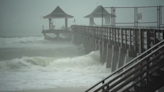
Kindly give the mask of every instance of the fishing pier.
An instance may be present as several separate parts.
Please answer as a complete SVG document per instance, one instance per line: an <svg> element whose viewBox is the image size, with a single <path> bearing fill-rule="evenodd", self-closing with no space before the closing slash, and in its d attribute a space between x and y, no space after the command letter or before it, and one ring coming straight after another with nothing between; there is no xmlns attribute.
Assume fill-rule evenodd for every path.
<svg viewBox="0 0 164 92"><path fill-rule="evenodd" d="M87 54L93 51L100 51L100 61L102 64L106 63L106 68L111 68L112 74L108 76L85 91L86 92L154 92L158 90L158 92L163 92L164 88L162 88L164 85L164 45L164 12L164 6L154 6L132 7L107 7L99 6L91 13L83 18L89 18L89 25L72 25L71 28L73 32L73 38L72 40L74 44L79 45L83 45L85 49L85 53ZM121 9L129 10L128 9L132 10L132 21L127 22L125 17L130 18L130 17L124 16L126 21L120 22L116 21L123 16L120 17L117 11ZM147 14L150 7L153 10L151 10L154 20L150 21L142 21L143 16L150 16L150 14L147 15L139 12L145 10ZM98 18L102 19L102 24L97 26L93 18ZM43 33L56 33L61 30L44 30ZM62 30L61 32L66 32L66 30ZM110 9L110 12L106 11ZM51 20L49 19L49 25ZM152 26L153 23L156 26ZM152 19L147 19L150 20Z"/></svg>

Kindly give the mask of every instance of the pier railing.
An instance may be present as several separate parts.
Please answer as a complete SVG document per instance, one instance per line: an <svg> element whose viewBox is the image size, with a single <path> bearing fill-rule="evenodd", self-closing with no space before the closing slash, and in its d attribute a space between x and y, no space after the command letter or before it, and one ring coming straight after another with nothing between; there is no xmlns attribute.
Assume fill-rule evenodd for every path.
<svg viewBox="0 0 164 92"><path fill-rule="evenodd" d="M112 74L104 79L87 90L85 91L88 92L92 90L92 92L133 92L128 90L131 90L135 86L140 85L144 82L148 83L150 81L150 77L154 76L152 74L157 72L162 68L164 68L164 62L163 64L164 56L164 40L162 40L162 41L158 43L132 60L128 63L120 68L116 71L112 73ZM96 88L99 84L101 86L97 88ZM158 88L156 88L152 90L154 90L154 91ZM149 91L144 91L147 92L151 92ZM160 85L159 85L160 87L162 86ZM137 90L136 92L138 92ZM108 80L109 79L111 80ZM157 83L156 84L157 86Z"/></svg>
<svg viewBox="0 0 164 92"><path fill-rule="evenodd" d="M163 54L164 42L164 30L160 29L144 28L129 28L109 27L105 27L89 26L74 25L72 28L74 33L75 39L75 43L82 44L84 43L85 47L91 49L95 46L89 46L94 44L92 43L97 43L93 45L97 45L101 46L96 50L100 50L100 54L101 50L104 50L104 54L103 52L100 56L103 62L104 61L108 62L108 60L103 59L107 57L105 50L109 50L107 49L103 49L105 45L106 46L109 46L106 44L114 45L120 47L122 47L129 50L129 49L134 51L140 54L140 55L125 64L119 68L110 75L87 90L86 92L92 92L94 89L94 92L108 92L110 89L110 92L118 92L118 90L123 89L125 87L129 88L124 92L130 92L128 90L142 82L140 81L135 82L136 79L137 80L141 78L148 81L148 79L149 73L153 73L152 71L157 65L162 64L161 68L162 66L163 68L163 64L162 62L163 58L161 58L164 53ZM125 83L130 84L125 86ZM85 42L89 42L86 45ZM133 84L135 81L134 86ZM108 56L110 52L109 51ZM131 86L132 83L133 86ZM131 75L136 75L134 76Z"/></svg>
<svg viewBox="0 0 164 92"><path fill-rule="evenodd" d="M112 26L129 26L133 27L131 26L139 27L143 26L144 27L153 26L159 28L164 28L164 6L137 6L139 7L135 6L137 7L104 7L108 12L116 16L117 17L113 17L109 20L112 20L108 22L105 24ZM103 16L102 17L103 19Z"/></svg>
<svg viewBox="0 0 164 92"><path fill-rule="evenodd" d="M104 41L107 43L128 49L135 51L139 53L141 53L143 52L152 46L157 43L161 40L164 39L164 30L160 29L150 28L128 28L110 27L105 27L89 26L73 25L72 28L74 32L74 33L83 35L87 36L92 37L95 39L99 40Z"/></svg>

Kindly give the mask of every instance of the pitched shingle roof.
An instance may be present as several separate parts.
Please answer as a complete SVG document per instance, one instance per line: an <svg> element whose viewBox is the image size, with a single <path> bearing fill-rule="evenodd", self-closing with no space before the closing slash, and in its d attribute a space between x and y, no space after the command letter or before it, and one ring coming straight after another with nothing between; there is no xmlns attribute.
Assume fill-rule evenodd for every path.
<svg viewBox="0 0 164 92"><path fill-rule="evenodd" d="M108 13L101 5L99 6L90 14L84 17L85 18L101 18L103 15L104 18L109 17L117 17L115 15Z"/></svg>
<svg viewBox="0 0 164 92"><path fill-rule="evenodd" d="M72 18L74 17L70 15L65 13L58 5L57 8L51 13L43 17L44 18Z"/></svg>

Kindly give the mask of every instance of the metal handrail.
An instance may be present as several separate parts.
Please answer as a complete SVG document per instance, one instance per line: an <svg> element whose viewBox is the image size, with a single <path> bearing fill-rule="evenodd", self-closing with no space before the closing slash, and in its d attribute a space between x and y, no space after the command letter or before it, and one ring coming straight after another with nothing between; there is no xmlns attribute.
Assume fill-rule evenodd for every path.
<svg viewBox="0 0 164 92"><path fill-rule="evenodd" d="M141 60L137 61L139 58L144 57L146 56L146 54L150 53L150 52L159 46L164 44L164 40L161 41L162 41L156 44L150 48L149 49L139 55L126 64L127 64L119 68L117 71L114 72L112 74L105 78L104 79L93 86L84 92L89 92L92 89L99 85L99 84L104 83L107 79L111 78L113 76L123 70L125 68L135 62L138 62L138 63L141 62L142 60L145 60L143 58ZM109 82L103 85L103 87L108 84ZM124 71L124 74L126 71ZM115 80L117 77L115 77ZM128 69L130 69L130 67ZM114 81L114 80L111 80ZM154 51L153 52L154 52ZM132 67L132 66L131 66ZM118 75L119 76L119 75ZM98 90L98 89L97 90Z"/></svg>
<svg viewBox="0 0 164 92"><path fill-rule="evenodd" d="M117 29L121 30L126 32L129 31L131 32L131 30L134 32L141 32L141 37L139 38L145 38L143 35L142 37L143 33L147 33L150 29L141 28L140 30L137 28L126 28L110 27L101 27L91 26L87 26L75 25L75 30L79 36L81 34L83 35L89 37L87 38L92 38L100 40L105 40L116 41L116 38L111 37L111 32L113 33L114 30L115 34L115 35L119 35L120 34L116 34ZM162 44L163 44L164 41L162 41L156 44L156 40L155 43L154 43L155 45L151 47L151 48L148 46L149 44L148 42L147 44L147 48L150 48L150 49L149 49L144 52L142 51L144 51L144 50L142 50L146 48L143 48L143 44L140 46L138 47L141 48L141 51L139 52L143 52L138 56L128 63L120 68L115 72L113 73L109 76L105 78L101 81L96 84L87 90L85 91L87 92L101 84L101 83L104 84L106 80L118 73L122 72L122 70L128 66L132 68L128 68L125 70L129 69L133 69L132 65L131 67L130 65L134 63L134 62L138 64L140 64L136 62L143 62L144 59L149 58L144 56L146 56L146 55L150 53L152 54L152 50L157 49L155 48ZM116 79L120 77L118 74L112 81L114 81ZM107 39L104 38L104 34L106 34L110 37L107 37ZM118 44L116 44L112 42L110 42L111 44L120 45L120 43ZM155 30L157 29L152 29L150 30L157 31L161 29ZM125 48L128 45L127 42L124 44L126 45ZM129 71L127 71L126 71L121 74L127 74L125 73ZM127 33L123 33L126 34L127 37L129 35ZM140 45L142 42L143 41L140 41ZM149 39L148 37L145 39ZM133 36L137 37L136 35ZM138 61L136 60L141 59ZM108 28L107 29L107 30L104 29ZM153 37L156 38L156 37L157 36ZM127 39L126 37L126 41L127 41ZM144 57L145 57L146 58L142 58Z"/></svg>
<svg viewBox="0 0 164 92"><path fill-rule="evenodd" d="M143 60L147 59L150 55L151 55L155 53L157 51L158 51L163 48L164 45L159 48L155 50L146 56L142 59L138 61L134 64L128 68L126 69L127 70L117 75L117 78L115 78L102 86L102 87L107 85L113 81L114 81L118 78L130 71L132 70L130 69L134 69L134 68L142 63L147 62ZM142 67L138 68L140 69L134 70L131 74L130 72L129 76L127 76L121 79L115 83L109 88L111 88L115 86L119 83L124 81L124 79L128 79L126 78L130 77L130 73L131 75L135 74L133 73L138 71L136 70L141 70L142 69L149 64L144 64L146 65L142 65ZM147 71L148 70L145 70L140 73L137 75L139 76ZM136 78L138 77L136 75L134 79L130 79L132 80L128 82L128 83L135 79ZM115 91L114 90L114 92L115 92Z"/></svg>
<svg viewBox="0 0 164 92"><path fill-rule="evenodd" d="M125 89L124 90L124 91L128 90L133 87L133 86L137 84L141 81L145 79L146 79L147 76L145 76L141 78L140 81L135 82L134 84ZM158 69L153 70L151 73L151 74L158 70L159 69L163 67L164 67L164 64L160 65L156 68ZM154 64L156 65L154 65L150 67L155 67L159 64ZM162 52L162 54L163 54L163 53Z"/></svg>
<svg viewBox="0 0 164 92"><path fill-rule="evenodd" d="M144 52L145 53L155 48L156 46L160 46L162 43L162 46L148 54L148 52L147 54L149 55L144 56L144 57L143 56L144 54L138 56L138 58L142 57L144 58L142 58L142 59L138 61L134 64L126 69L126 71L124 71L116 76L116 77L105 84L94 91L95 92L97 92L102 89L108 85L112 82L116 80L118 78L130 71L131 71L131 69L135 68L136 64L139 65L140 63L144 63L141 61L143 61L149 57L151 55L155 53L155 52L161 50L159 49L163 49L164 45L164 40L162 41L159 43L157 43L159 44L155 46ZM123 69L126 68L129 64L128 62L128 64L124 66L115 72L116 73L120 72L118 71ZM134 59L130 62L132 62L136 59ZM121 83L123 81L122 79ZM146 72L145 70L144 72ZM115 90L114 92L116 92ZM161 44L160 45L160 43L161 43ZM123 67L124 67L125 68L123 68ZM130 77L130 76L129 75L129 77ZM114 87L114 86L113 85L113 87Z"/></svg>
<svg viewBox="0 0 164 92"><path fill-rule="evenodd" d="M124 31L125 29L125 32L131 30L132 29L134 31L136 31L136 30L137 29L139 28L122 28L112 27L101 27L89 26L85 26L77 25L75 26L76 30L75 31L79 34L85 35L89 37L94 37L92 36L96 37L94 36L100 37L97 39L101 40L105 40L103 35L104 35L103 31L104 32L106 33L107 31L106 30L104 31L105 28L110 29L110 31L108 30L108 35L109 33L109 32L114 31L112 30L120 29ZM116 39L113 39L113 36L111 40L111 36L110 38L107 38L107 40L110 40L116 41ZM100 84L100 83L104 83L106 81L101 81L103 82L100 82L93 86L96 86ZM146 32L148 31L143 29L145 28L142 28L141 30L142 32ZM125 45L127 45L125 47L128 45L126 41ZM116 45L120 45L120 43L118 44L114 44ZM108 79L108 77L104 79L104 80ZM145 52L146 54L150 52ZM143 46L139 47L141 48L142 47L143 49ZM143 53L140 55L145 54ZM115 43L110 43L113 44ZM131 63L128 65L129 66ZM148 43L147 45L149 45ZM144 56L146 55L142 55ZM134 61L136 61L135 59ZM94 29L91 29L92 28ZM155 32L155 29L154 30ZM138 31L140 30L137 30ZM95 34L97 35L94 35Z"/></svg>

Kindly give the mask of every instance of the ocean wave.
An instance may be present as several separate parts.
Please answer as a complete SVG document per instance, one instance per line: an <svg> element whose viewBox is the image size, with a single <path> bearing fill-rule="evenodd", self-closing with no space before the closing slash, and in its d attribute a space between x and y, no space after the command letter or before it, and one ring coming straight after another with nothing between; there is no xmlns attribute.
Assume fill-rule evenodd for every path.
<svg viewBox="0 0 164 92"><path fill-rule="evenodd" d="M0 61L0 70L3 71L12 70L16 71L18 70L35 71L57 71L74 72L78 72L89 71L87 72L101 71L100 66L102 66L100 62L99 63L100 58L99 51L94 51L86 55L73 57L59 58L40 57L24 57L16 59L8 60L4 61Z"/></svg>
<svg viewBox="0 0 164 92"><path fill-rule="evenodd" d="M103 65L99 62L100 58L99 51L94 51L86 55L69 58L59 58L39 57L26 57L4 61L0 61L0 91L12 91L31 90L38 89L59 88L63 88L74 87L72 88L81 87L89 87L94 84L103 79L108 75L110 74L109 68L108 70L105 65Z"/></svg>
<svg viewBox="0 0 164 92"><path fill-rule="evenodd" d="M0 44L8 44L11 43L9 44L16 43L24 43L31 42L44 41L44 37L16 37L14 38L0 38Z"/></svg>

